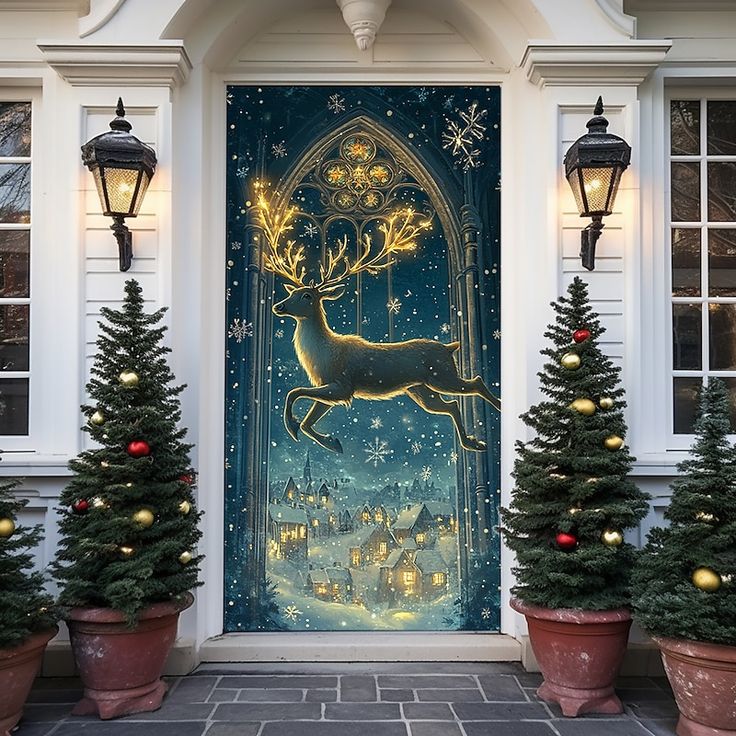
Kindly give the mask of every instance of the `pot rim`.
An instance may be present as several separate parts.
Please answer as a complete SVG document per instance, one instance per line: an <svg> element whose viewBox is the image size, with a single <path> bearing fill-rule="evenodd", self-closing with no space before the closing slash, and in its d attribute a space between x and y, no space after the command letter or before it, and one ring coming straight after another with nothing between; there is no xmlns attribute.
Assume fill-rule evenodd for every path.
<svg viewBox="0 0 736 736"><path fill-rule="evenodd" d="M76 621L100 623L123 623L127 622L126 616L118 610L113 608L77 606L69 608L64 612L64 620L69 621ZM162 601L154 603L142 609L137 616L138 621L152 619L180 613L190 607L194 601L194 597L190 591L186 592L168 601Z"/></svg>
<svg viewBox="0 0 736 736"><path fill-rule="evenodd" d="M669 651L677 654L730 663L736 665L736 646L686 639L680 639L654 635L650 635L652 639L665 654Z"/></svg>
<svg viewBox="0 0 736 736"><path fill-rule="evenodd" d="M601 610L591 610L571 608L551 609L527 603L513 596L509 602L512 609L524 615L539 619L551 621L571 623L600 624L630 621L632 617L630 609L624 608Z"/></svg>
<svg viewBox="0 0 736 736"><path fill-rule="evenodd" d="M59 628L56 624L51 627L35 631L19 644L12 648L0 649L0 660L12 658L20 653L45 646L51 639L55 637L59 630Z"/></svg>

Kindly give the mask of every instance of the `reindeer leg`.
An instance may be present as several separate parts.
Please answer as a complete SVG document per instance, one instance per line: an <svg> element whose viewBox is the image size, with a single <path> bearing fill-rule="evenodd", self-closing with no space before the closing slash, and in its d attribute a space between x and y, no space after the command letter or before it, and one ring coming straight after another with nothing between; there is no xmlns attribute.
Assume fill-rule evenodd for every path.
<svg viewBox="0 0 736 736"><path fill-rule="evenodd" d="M501 401L489 390L480 376L470 379L465 379L456 374L451 376L436 374L428 384L431 389L441 393L460 395L474 395L479 396L492 405L497 411L501 411Z"/></svg>
<svg viewBox="0 0 736 736"><path fill-rule="evenodd" d="M333 383L311 388L299 387L291 390L287 395L284 410L284 419L287 431L294 440L298 441L299 422L294 417L293 412L294 404L301 399L311 399L331 407L338 404L348 404L352 396L352 389L337 383Z"/></svg>
<svg viewBox="0 0 736 736"><path fill-rule="evenodd" d="M424 385L417 385L406 390L407 395L426 411L432 414L449 415L453 421L457 435L463 448L473 451L481 452L487 449L486 443L466 433L463 423L459 405L456 400L447 402L440 395Z"/></svg>
<svg viewBox="0 0 736 736"><path fill-rule="evenodd" d="M339 439L330 435L325 435L317 431L312 427L325 415L330 411L332 405L315 401L307 413L300 426L301 430L308 436L324 448L340 454L344 453Z"/></svg>

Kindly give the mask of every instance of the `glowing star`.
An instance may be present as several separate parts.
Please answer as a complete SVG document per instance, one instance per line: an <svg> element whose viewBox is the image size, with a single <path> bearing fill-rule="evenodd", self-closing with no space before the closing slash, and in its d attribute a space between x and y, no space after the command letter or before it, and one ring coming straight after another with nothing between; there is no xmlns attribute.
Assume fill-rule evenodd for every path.
<svg viewBox="0 0 736 736"><path fill-rule="evenodd" d="M364 196L363 201L366 206L371 208L375 208L379 203L378 195L373 192L369 192Z"/></svg>
<svg viewBox="0 0 736 736"><path fill-rule="evenodd" d="M273 156L277 158L282 158L287 156L287 149L285 144L285 140L280 142L272 145L271 150Z"/></svg>
<svg viewBox="0 0 736 736"><path fill-rule="evenodd" d="M368 456L365 462L368 463L373 463L375 469L380 463L385 463L387 457L393 454L393 451L389 448L387 443L376 437L372 443L367 445L364 451Z"/></svg>
<svg viewBox="0 0 736 736"><path fill-rule="evenodd" d="M296 606L292 604L284 609L284 616L288 619L292 621L296 621L303 612L299 610Z"/></svg>
<svg viewBox="0 0 736 736"><path fill-rule="evenodd" d="M235 339L237 343L241 343L245 337L252 337L253 333L253 327L252 323L247 323L239 318L235 318L228 329L228 337Z"/></svg>
<svg viewBox="0 0 736 736"><path fill-rule="evenodd" d="M440 333L443 334L448 334L450 331L450 324L446 323L443 323L440 327Z"/></svg>
<svg viewBox="0 0 736 736"><path fill-rule="evenodd" d="M345 148L345 153L350 160L358 162L365 162L370 158L373 152L373 147L371 142L364 138L357 137L353 140L348 142Z"/></svg>
<svg viewBox="0 0 736 736"><path fill-rule="evenodd" d="M338 94L332 94L328 99L327 106L329 110L336 114L345 110L345 99Z"/></svg>
<svg viewBox="0 0 736 736"><path fill-rule="evenodd" d="M481 617L486 620L490 619L492 615L492 611L488 608L484 608L481 612Z"/></svg>
<svg viewBox="0 0 736 736"><path fill-rule="evenodd" d="M388 310L389 314L398 314L402 306L402 302L397 298L392 298L387 302L386 306Z"/></svg>
<svg viewBox="0 0 736 736"><path fill-rule="evenodd" d="M450 463L455 464L458 462L459 457L458 453L454 450L452 450L450 454Z"/></svg>
<svg viewBox="0 0 736 736"><path fill-rule="evenodd" d="M432 468L429 466L424 466L421 471L420 476L424 481L428 481L431 478L432 474Z"/></svg>
<svg viewBox="0 0 736 736"><path fill-rule="evenodd" d="M416 455L420 453L422 449L422 446L420 442L416 441L414 441L411 446L411 450L414 455Z"/></svg>
<svg viewBox="0 0 736 736"><path fill-rule="evenodd" d="M370 170L370 176L373 181L380 185L385 185L390 180L390 174L388 168L382 164L375 164Z"/></svg>
<svg viewBox="0 0 736 736"><path fill-rule="evenodd" d="M371 429L380 429L383 425L382 421L379 417L375 417L371 419L370 426Z"/></svg>
<svg viewBox="0 0 736 736"><path fill-rule="evenodd" d="M329 184L335 186L339 186L345 183L348 172L342 165L335 165L328 168L326 172L326 177Z"/></svg>
<svg viewBox="0 0 736 736"><path fill-rule="evenodd" d="M319 233L319 229L316 225L312 223L308 223L304 228L303 237L307 237L312 238Z"/></svg>

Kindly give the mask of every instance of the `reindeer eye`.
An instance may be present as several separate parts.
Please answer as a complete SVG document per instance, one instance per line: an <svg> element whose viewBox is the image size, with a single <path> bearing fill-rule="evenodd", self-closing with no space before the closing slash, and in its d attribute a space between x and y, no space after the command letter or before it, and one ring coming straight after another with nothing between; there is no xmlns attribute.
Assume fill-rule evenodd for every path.
<svg viewBox="0 0 736 736"><path fill-rule="evenodd" d="M312 298L312 297L311 293L307 292L306 292L302 295L302 299L311 300Z"/></svg>

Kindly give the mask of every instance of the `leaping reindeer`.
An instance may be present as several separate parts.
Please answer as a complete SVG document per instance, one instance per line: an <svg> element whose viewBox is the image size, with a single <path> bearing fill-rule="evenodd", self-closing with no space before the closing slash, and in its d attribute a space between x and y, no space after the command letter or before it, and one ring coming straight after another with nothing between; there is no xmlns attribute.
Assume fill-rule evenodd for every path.
<svg viewBox="0 0 736 736"><path fill-rule="evenodd" d="M285 280L286 298L272 307L278 317L290 317L297 322L293 340L297 357L313 386L293 388L287 395L284 411L284 422L289 435L297 442L299 429L324 448L339 453L343 451L339 438L318 432L314 425L336 405L349 405L353 398L383 401L405 393L428 413L451 416L461 445L469 451L485 451L487 444L466 432L457 400L447 401L439 394L480 396L500 411L500 402L488 389L479 375L469 380L460 377L452 355L459 347L459 342L444 344L430 339L413 339L397 343L372 343L357 335L336 334L327 324L324 301L339 299L344 293L348 279L361 272L376 274L394 264L393 254L415 249L418 232L429 228L430 222L415 222L415 212L410 209L392 215L378 229L383 235L383 247L373 255L370 235L363 235L362 252L352 264L347 256L347 236L338 242L336 251L328 250L326 264L320 265L320 283L305 283L304 248L290 239L283 248L279 241L292 227L293 207L280 215L271 213L269 205L261 193L257 205L260 222L269 248L264 257L264 268ZM310 399L313 403L300 423L293 415L294 404L301 399Z"/></svg>

